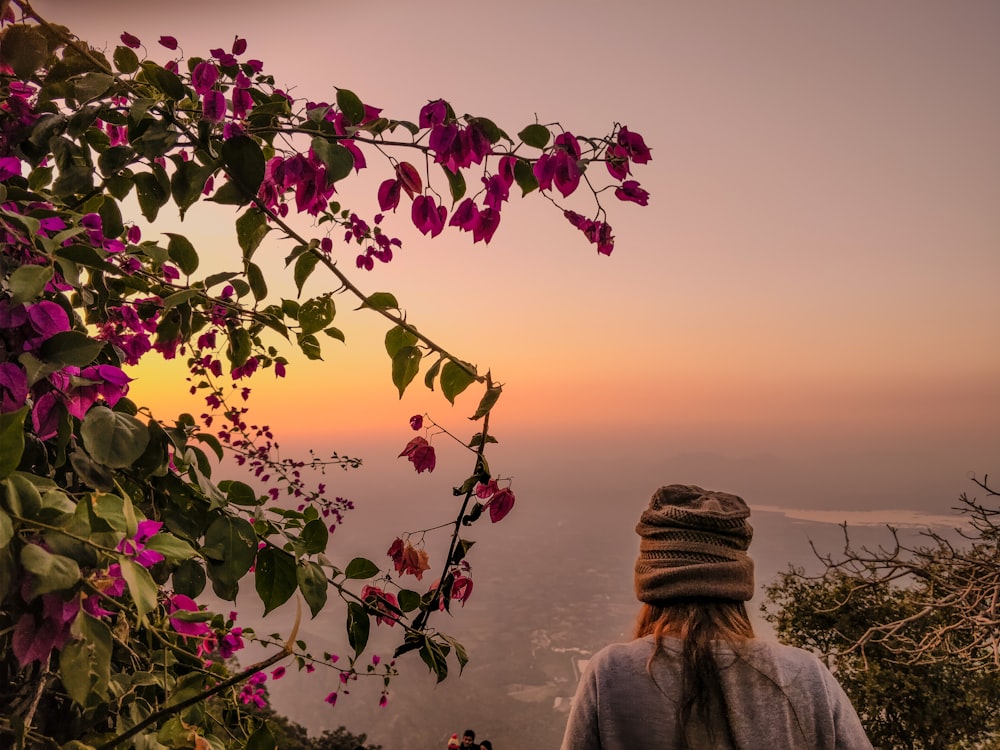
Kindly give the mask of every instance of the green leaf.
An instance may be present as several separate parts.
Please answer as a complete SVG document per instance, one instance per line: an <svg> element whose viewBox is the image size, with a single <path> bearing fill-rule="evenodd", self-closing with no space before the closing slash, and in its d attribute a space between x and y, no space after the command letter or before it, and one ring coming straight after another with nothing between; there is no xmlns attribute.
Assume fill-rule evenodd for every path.
<svg viewBox="0 0 1000 750"><path fill-rule="evenodd" d="M28 474L21 472L14 472L3 481L5 488L5 495L8 507L12 513L21 518L30 519L35 517L39 512L42 506L41 495L39 490Z"/></svg>
<svg viewBox="0 0 1000 750"><path fill-rule="evenodd" d="M153 85L170 98L176 100L184 99L187 94L187 90L178 76L155 63L146 61L141 64L141 77Z"/></svg>
<svg viewBox="0 0 1000 750"><path fill-rule="evenodd" d="M460 365L450 359L444 366L442 372L440 381L442 392L449 402L453 404L456 396L460 394L477 379Z"/></svg>
<svg viewBox="0 0 1000 750"><path fill-rule="evenodd" d="M244 328L237 328L230 331L229 342L229 346L227 350L227 355L232 367L237 367L241 366L246 362L250 355L252 350L252 342L249 334Z"/></svg>
<svg viewBox="0 0 1000 750"><path fill-rule="evenodd" d="M369 616L364 606L355 602L349 602L348 607L347 622L346 627L348 635L349 644L354 650L357 655L361 654L367 645L370 629L370 623Z"/></svg>
<svg viewBox="0 0 1000 750"><path fill-rule="evenodd" d="M173 307L183 304L203 294L200 289L184 289L169 295L163 299L163 310L166 311Z"/></svg>
<svg viewBox="0 0 1000 750"><path fill-rule="evenodd" d="M150 537L145 544L146 548L159 552L171 560L185 560L195 557L197 554L196 550L187 542L169 533L161 532Z"/></svg>
<svg viewBox="0 0 1000 750"><path fill-rule="evenodd" d="M301 254L296 260L293 274L299 297L301 295L304 284L312 273L319 261L318 256L311 252Z"/></svg>
<svg viewBox="0 0 1000 750"><path fill-rule="evenodd" d="M290 598L297 588L297 571L294 557L283 551L267 545L257 553L255 572L255 588L263 603L265 616Z"/></svg>
<svg viewBox="0 0 1000 750"><path fill-rule="evenodd" d="M329 536L329 532L326 523L320 519L316 519L310 521L304 526L300 535L300 539L304 546L304 550L305 554L317 554L325 552L327 547Z"/></svg>
<svg viewBox="0 0 1000 750"><path fill-rule="evenodd" d="M327 600L328 580L322 568L314 562L304 562L297 567L297 579L299 588L309 608L313 619L323 608Z"/></svg>
<svg viewBox="0 0 1000 750"><path fill-rule="evenodd" d="M114 411L104 406L95 406L88 411L80 428L84 446L92 458L98 463L111 468L124 468L129 466L141 457L149 440L149 431L141 421L130 415Z"/></svg>
<svg viewBox="0 0 1000 750"><path fill-rule="evenodd" d="M246 270L248 280L254 299L260 301L267 297L267 285L262 271L259 266L253 263L247 263Z"/></svg>
<svg viewBox="0 0 1000 750"><path fill-rule="evenodd" d="M240 579L248 572L254 561L257 551L257 537L250 523L243 519L229 516L224 516L214 520L205 532L203 553L207 559L207 571L217 593L222 590L235 596L234 588Z"/></svg>
<svg viewBox="0 0 1000 750"><path fill-rule="evenodd" d="M39 350L41 357L48 362L57 362L63 367L68 366L85 367L94 361L104 346L104 342L91 339L80 331L63 331L52 336L43 343Z"/></svg>
<svg viewBox="0 0 1000 750"><path fill-rule="evenodd" d="M118 172L132 161L135 157L135 152L130 148L126 146L117 146L109 148L100 154L98 158L98 167L102 175L109 176Z"/></svg>
<svg viewBox="0 0 1000 750"><path fill-rule="evenodd" d="M114 78L108 74L100 72L91 72L77 78L74 82L74 95L78 102L82 104L100 98L110 89L114 82Z"/></svg>
<svg viewBox="0 0 1000 750"><path fill-rule="evenodd" d="M399 310L398 302L393 294L384 292L376 292L365 299L359 309L368 308L378 310Z"/></svg>
<svg viewBox="0 0 1000 750"><path fill-rule="evenodd" d="M322 360L320 343L314 334L300 334L296 336L296 341L303 354L310 360Z"/></svg>
<svg viewBox="0 0 1000 750"><path fill-rule="evenodd" d="M529 146L540 149L544 149L548 144L551 134L549 130L544 126L536 123L528 126L518 133L519 139L524 143Z"/></svg>
<svg viewBox="0 0 1000 750"><path fill-rule="evenodd" d="M450 651L450 647L448 645L435 642L430 638L425 636L419 651L420 656L431 672L435 673L438 684L446 678L448 673L447 656Z"/></svg>
<svg viewBox="0 0 1000 750"><path fill-rule="evenodd" d="M168 202L170 195L153 173L149 172L139 172L133 178L136 185L137 196L141 212L146 219L151 222L155 221L160 208Z"/></svg>
<svg viewBox="0 0 1000 750"><path fill-rule="evenodd" d="M249 202L256 195L264 177L265 169L265 159L262 151L258 143L248 136L237 136L224 142L221 149L221 157L224 164L233 181L243 190L244 202Z"/></svg>
<svg viewBox="0 0 1000 750"><path fill-rule="evenodd" d="M252 487L242 482L233 480L220 483L220 489L226 492L228 502L238 505L245 506L256 506L261 504L257 494Z"/></svg>
<svg viewBox="0 0 1000 750"><path fill-rule="evenodd" d="M419 370L422 353L418 347L408 346L400 349L392 358L392 380L398 390L401 399L405 390L415 377Z"/></svg>
<svg viewBox="0 0 1000 750"><path fill-rule="evenodd" d="M372 578L379 573L379 568L372 562L366 558L356 557L350 561L345 570L344 574L347 578L356 580Z"/></svg>
<svg viewBox="0 0 1000 750"><path fill-rule="evenodd" d="M514 174L515 180L522 191L522 197L537 189L539 184L535 176L531 164L525 160L519 159L515 162L514 169Z"/></svg>
<svg viewBox="0 0 1000 750"><path fill-rule="evenodd" d="M107 696L110 682L113 641L111 630L103 621L92 617L84 612L80 612L74 620L71 630L73 639L61 649L59 660L59 676L70 697L81 706L86 707L89 703L91 693L102 699Z"/></svg>
<svg viewBox="0 0 1000 750"><path fill-rule="evenodd" d="M448 181L450 193L452 197L453 202L460 200L466 194L466 183L463 175L460 170L456 172L452 172L446 167L442 167Z"/></svg>
<svg viewBox="0 0 1000 750"><path fill-rule="evenodd" d="M486 415L492 408L500 397L502 390L500 386L495 386L488 389L482 398L474 415L469 419L477 420Z"/></svg>
<svg viewBox="0 0 1000 750"><path fill-rule="evenodd" d="M192 244L185 236L178 234L166 232L165 234L169 237L168 252L169 256L178 266L181 272L187 275L193 274L197 269L199 265L199 258L197 252Z"/></svg>
<svg viewBox="0 0 1000 750"><path fill-rule="evenodd" d="M14 305L31 301L37 298L54 275L54 269L49 265L22 265L13 272L9 279L9 286L11 293L11 301Z"/></svg>
<svg viewBox="0 0 1000 750"><path fill-rule="evenodd" d="M338 107L344 115L349 125L357 125L363 121L365 113L365 109L363 104L359 97L351 91L346 89L338 89L336 96L336 100Z"/></svg>
<svg viewBox="0 0 1000 750"><path fill-rule="evenodd" d="M0 454L0 478L8 477L19 465L25 446L23 426L26 417L30 409L28 405L14 412L0 413L0 445L4 446Z"/></svg>
<svg viewBox="0 0 1000 750"><path fill-rule="evenodd" d="M125 46L117 46L113 54L113 59L115 66L121 73L128 74L134 73L139 68L139 61L137 56L133 50Z"/></svg>
<svg viewBox="0 0 1000 750"><path fill-rule="evenodd" d="M391 358L395 356L399 350L405 347L411 347L417 344L418 340L417 336L407 329L402 326L397 325L387 332L385 338L385 347L388 354Z"/></svg>
<svg viewBox="0 0 1000 750"><path fill-rule="evenodd" d="M265 236L270 230L267 223L265 214L259 209L255 207L251 207L241 214L236 221L237 238L243 253L244 260L250 260Z"/></svg>
<svg viewBox="0 0 1000 750"><path fill-rule="evenodd" d="M440 357L427 371L425 374L424 381L426 387L433 391L434 389L434 381L438 374L444 361L444 357Z"/></svg>
<svg viewBox="0 0 1000 750"><path fill-rule="evenodd" d="M204 589L206 582L205 569L195 559L183 560L173 572L171 578L173 586L175 592L194 598L201 594Z"/></svg>
<svg viewBox="0 0 1000 750"><path fill-rule="evenodd" d="M405 589L398 592L398 600L401 611L405 613L412 611L418 608L420 604L420 594L414 591Z"/></svg>
<svg viewBox="0 0 1000 750"><path fill-rule="evenodd" d="M175 161L175 169L170 178L170 192L180 211L182 219L187 209L201 198L203 190L208 178L214 170L212 166L204 166L192 161L182 161L178 165Z"/></svg>
<svg viewBox="0 0 1000 750"><path fill-rule="evenodd" d="M335 306L331 296L324 296L311 299L302 304L299 310L298 319L303 336L321 331L332 322L335 316Z"/></svg>
<svg viewBox="0 0 1000 750"><path fill-rule="evenodd" d="M267 724L266 723L261 726L248 738L244 747L247 750L275 750L276 746L275 739Z"/></svg>
<svg viewBox="0 0 1000 750"><path fill-rule="evenodd" d="M157 606L157 596L158 588L148 570L129 558L119 557L119 562L122 576L127 584L132 599L136 606L137 614L140 625L145 624L147 615L155 610Z"/></svg>
<svg viewBox="0 0 1000 750"><path fill-rule="evenodd" d="M339 329L335 327L330 327L323 330L323 333L330 337L342 342L346 342L345 334Z"/></svg>
<svg viewBox="0 0 1000 750"><path fill-rule="evenodd" d="M348 149L338 143L332 143L324 138L316 136L312 141L311 146L314 153L327 166L327 181L336 182L349 176L355 165L354 157Z"/></svg>
<svg viewBox="0 0 1000 750"><path fill-rule="evenodd" d="M446 635L442 635L442 638L451 645L455 652L455 654L460 666L460 675L469 661L467 653L463 645L458 641L452 637Z"/></svg>
<svg viewBox="0 0 1000 750"><path fill-rule="evenodd" d="M81 579L80 567L75 560L64 556L51 553L37 544L27 544L21 549L20 561L25 570L32 574L32 597L56 591L62 591L70 589Z"/></svg>
<svg viewBox="0 0 1000 750"><path fill-rule="evenodd" d="M125 231L121 213L118 203L110 197L105 197L98 212L102 220L102 230L105 237L110 238L115 238L121 236Z"/></svg>
<svg viewBox="0 0 1000 750"><path fill-rule="evenodd" d="M7 28L4 34L0 39L0 57L11 67L18 78L28 79L45 63L49 55L47 42L44 36L36 27L23 24L17 24Z"/></svg>
<svg viewBox="0 0 1000 750"><path fill-rule="evenodd" d="M14 535L14 528L9 515L0 508L0 549L7 547Z"/></svg>

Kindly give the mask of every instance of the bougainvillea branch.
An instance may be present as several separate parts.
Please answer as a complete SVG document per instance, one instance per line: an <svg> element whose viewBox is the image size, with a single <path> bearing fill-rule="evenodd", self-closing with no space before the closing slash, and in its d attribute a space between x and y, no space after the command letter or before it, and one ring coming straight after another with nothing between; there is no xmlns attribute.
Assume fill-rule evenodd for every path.
<svg viewBox="0 0 1000 750"><path fill-rule="evenodd" d="M268 745L269 732L239 707L264 703L265 668L287 657L306 674L322 663L338 671L341 686L362 674L383 681L378 703L384 706L397 664L366 655L371 627L397 627L396 656L415 650L439 680L469 659L461 643L429 626L432 614L469 600L473 587L467 530L485 516L500 523L515 505L510 481L491 471L486 457L492 413L502 393L501 384L412 324L391 292L366 292L358 279L403 251L390 226L410 224L426 237L465 231L475 242L490 243L514 194L542 196L603 255L615 244L602 195L643 206L650 200L631 172L651 158L642 136L617 123L607 135L584 138L555 123L531 122L512 137L487 117L456 114L449 101L429 99L412 120L391 118L344 87L331 102L300 100L277 88L244 40L184 58L177 38L162 35L157 44L175 57L162 65L127 31L109 57L43 17L25 0L0 2L0 417L0 698L17 720L0 722L0 734L56 746L72 740L107 748L146 736L167 747ZM420 532L387 530L388 560L334 562L331 533L344 524L354 503L327 488L328 478L308 486L303 471L361 464L344 456L299 461L282 457L271 427L253 423L249 382L267 370L283 378L291 350L320 360L322 336L345 342L335 322L341 294L390 322L385 338L392 386L401 398L419 374L450 403L470 388L480 388L471 439L472 473L456 487L450 520L435 519ZM244 670L233 661L249 638L270 649L278 644L236 624L237 612L216 612L197 600L209 584L217 600L234 601L242 586L253 586L266 615L297 596L314 616L340 608L349 655L316 657L298 640ZM205 275L195 241L173 231L148 239L168 205L182 217L198 202L233 207L239 255L223 271ZM187 363L190 391L205 398L205 412L165 421L129 398L130 369L154 355ZM432 438L454 433L431 421L433 430L414 436L399 454L420 474L440 469ZM263 258L280 248L294 297L281 296ZM375 196L348 191L354 176L368 168L385 170ZM330 274L333 291L303 297L315 272ZM441 573L429 586L421 579L433 569ZM334 705L340 688L321 700Z"/></svg>

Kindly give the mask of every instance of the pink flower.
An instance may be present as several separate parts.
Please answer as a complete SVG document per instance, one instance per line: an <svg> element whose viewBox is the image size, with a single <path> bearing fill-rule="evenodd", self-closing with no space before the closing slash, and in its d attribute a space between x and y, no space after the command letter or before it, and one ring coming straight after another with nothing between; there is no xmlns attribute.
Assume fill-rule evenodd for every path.
<svg viewBox="0 0 1000 750"><path fill-rule="evenodd" d="M498 491L498 486L495 479L490 479L486 484L478 483L475 488L476 497L482 500L486 500L494 496Z"/></svg>
<svg viewBox="0 0 1000 750"><path fill-rule="evenodd" d="M454 601L461 601L463 606L470 596L473 588L473 581L469 578L459 573L454 575L450 597Z"/></svg>
<svg viewBox="0 0 1000 750"><path fill-rule="evenodd" d="M387 695L383 692L379 700L379 706L384 708L387 704Z"/></svg>
<svg viewBox="0 0 1000 750"><path fill-rule="evenodd" d="M139 39L133 35L127 32L123 32L120 37L123 44L132 49L137 49L142 45Z"/></svg>
<svg viewBox="0 0 1000 750"><path fill-rule="evenodd" d="M166 48L170 50L176 50L178 46L178 43L175 37L171 36L161 36L158 41L159 44Z"/></svg>
<svg viewBox="0 0 1000 750"><path fill-rule="evenodd" d="M615 194L620 200L634 202L641 206L647 206L650 193L640 187L638 182L634 180L625 180L620 187L615 190Z"/></svg>
<svg viewBox="0 0 1000 750"><path fill-rule="evenodd" d="M247 48L247 43L246 39L240 38L237 36L234 40L232 47L232 55L240 55L244 54Z"/></svg>
<svg viewBox="0 0 1000 750"><path fill-rule="evenodd" d="M417 431L421 429L423 425L423 416L418 414L410 417L410 425L413 430Z"/></svg>
<svg viewBox="0 0 1000 750"><path fill-rule="evenodd" d="M384 622L394 627L398 612L399 606L397 598L393 594L372 586L367 585L362 588L361 599L376 610L376 624L380 625ZM341 677L345 682L346 673L341 673Z"/></svg>
<svg viewBox="0 0 1000 750"><path fill-rule="evenodd" d="M209 122L216 123L222 120L226 113L227 107L225 96L219 91L212 90L206 93L203 97L202 107L204 119Z"/></svg>
<svg viewBox="0 0 1000 750"><path fill-rule="evenodd" d="M430 128L444 123L447 117L447 103L441 99L430 102L421 109L419 115L418 124L420 128Z"/></svg>
<svg viewBox="0 0 1000 750"><path fill-rule="evenodd" d="M179 634L192 637L201 637L210 634L210 630L206 622L192 622L172 617L168 617L171 627ZM178 611L189 611L194 612L198 611L198 604L188 596L176 594L168 597L167 604L168 615Z"/></svg>
<svg viewBox="0 0 1000 750"><path fill-rule="evenodd" d="M214 63L203 61L196 65L192 73L191 80L196 93L203 96L212 89L219 77L219 72Z"/></svg>
<svg viewBox="0 0 1000 750"><path fill-rule="evenodd" d="M651 160L651 155L641 135L629 131L627 127L622 126L618 134L618 144L624 148L633 162L639 164L645 164Z"/></svg>
<svg viewBox="0 0 1000 750"><path fill-rule="evenodd" d="M421 195L414 199L411 211L412 222L423 235L430 233L431 237L436 237L443 230L447 216L447 209L443 206L437 206L432 196Z"/></svg>
<svg viewBox="0 0 1000 750"><path fill-rule="evenodd" d="M496 523L503 519L511 510L515 502L515 497L513 492L509 488L505 488L498 491L488 503L491 522Z"/></svg>
<svg viewBox="0 0 1000 750"><path fill-rule="evenodd" d="M395 210L398 206L401 196L401 184L399 180L395 179L387 179L379 186L377 195L380 208L383 211Z"/></svg>
<svg viewBox="0 0 1000 750"><path fill-rule="evenodd" d="M436 458L434 448L422 437L419 436L412 439L403 450L398 457L406 456L414 466L418 474L424 471L432 472L436 464Z"/></svg>
<svg viewBox="0 0 1000 750"><path fill-rule="evenodd" d="M338 696L338 692L330 692L323 700L332 706L336 704Z"/></svg>
<svg viewBox="0 0 1000 750"><path fill-rule="evenodd" d="M285 674L286 670L287 669L283 666L277 668L272 671L271 676L272 680L276 680L281 679Z"/></svg>

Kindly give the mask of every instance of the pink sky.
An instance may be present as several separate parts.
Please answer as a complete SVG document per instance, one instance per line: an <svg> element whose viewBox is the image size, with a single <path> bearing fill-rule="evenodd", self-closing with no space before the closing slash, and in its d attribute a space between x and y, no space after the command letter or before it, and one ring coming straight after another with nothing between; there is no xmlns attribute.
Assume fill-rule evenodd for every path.
<svg viewBox="0 0 1000 750"><path fill-rule="evenodd" d="M493 242L485 248L456 233L429 242L408 228L405 213L388 229L405 239L396 261L359 279L365 289L396 292L413 324L508 384L494 423L504 440L505 473L536 481L529 457L543 451L552 465L597 468L580 456L613 456L618 471L643 472L651 488L668 481L759 483L773 494L763 502L851 508L890 507L942 511L967 484L966 475L998 468L1000 401L1000 100L999 6L994 2L764 3L515 0L501 5L437 0L421 3L266 2L149 4L39 0L35 9L97 44L112 47L123 29L141 38L161 62L168 53L154 43L160 34L173 34L193 56L246 36L249 52L297 96L332 101L335 84L349 88L390 116L413 120L426 100L444 96L460 112L487 115L513 134L536 117L580 133L602 133L616 120L643 134L655 157L634 175L653 195L648 209L606 200L618 243L613 257L601 257L550 207L537 200L513 201ZM347 348L330 342L324 363L296 363L284 384L255 383L258 413L290 441L351 452L351 438L376 451L405 441L408 415L425 411L460 432L475 405L463 400L457 409L418 388L397 402L381 342L385 326L343 300L339 323L349 336ZM239 257L227 208L193 211L181 227L219 267ZM135 393L165 415L183 408L183 370L152 366L139 372ZM783 476L765 481L752 470L720 475L682 458L707 453L733 465L776 460ZM379 166L344 201L370 215ZM281 248L273 246L272 289L279 289ZM694 476L657 475L663 464ZM353 250L343 249L344 264L353 268ZM316 279L306 293L325 291Z"/></svg>

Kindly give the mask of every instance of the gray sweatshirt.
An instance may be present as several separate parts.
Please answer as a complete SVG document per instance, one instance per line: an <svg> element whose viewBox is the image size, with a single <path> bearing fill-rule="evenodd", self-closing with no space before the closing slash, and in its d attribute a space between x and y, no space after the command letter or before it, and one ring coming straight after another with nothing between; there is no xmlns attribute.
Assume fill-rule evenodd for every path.
<svg viewBox="0 0 1000 750"><path fill-rule="evenodd" d="M725 643L716 644L716 658L719 665L734 738L739 750L872 750L852 704L834 677L816 656L801 649L752 638L739 648L739 656ZM682 683L680 640L664 638L664 651L653 661L651 677L645 666L653 650L652 635L629 643L609 645L590 660L577 688L561 750L667 750L677 747L677 701ZM693 718L688 740L692 750L718 750L731 747L722 728L710 740L708 731Z"/></svg>

